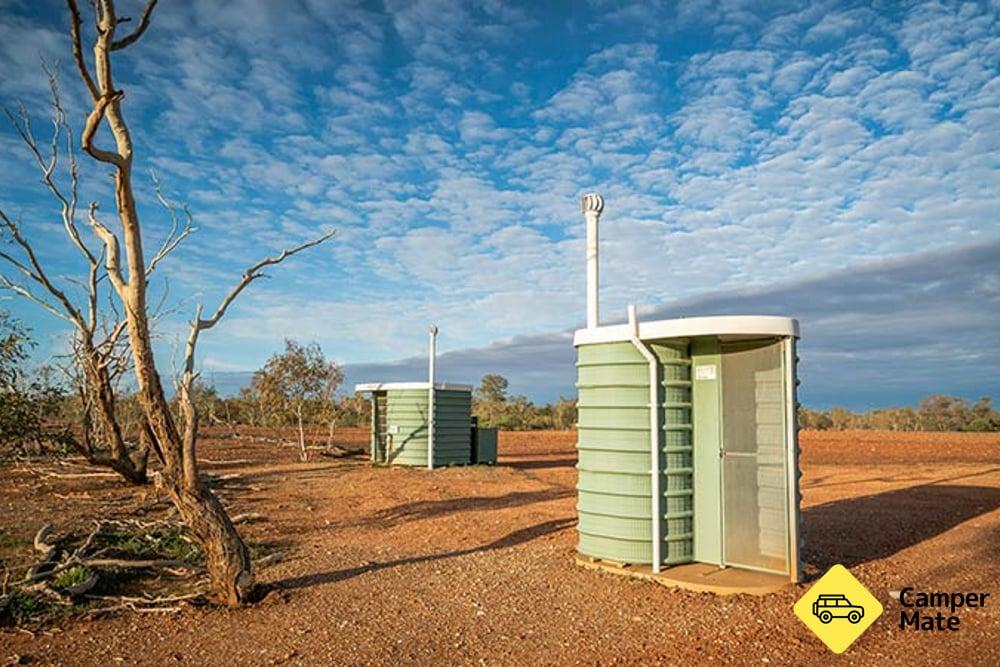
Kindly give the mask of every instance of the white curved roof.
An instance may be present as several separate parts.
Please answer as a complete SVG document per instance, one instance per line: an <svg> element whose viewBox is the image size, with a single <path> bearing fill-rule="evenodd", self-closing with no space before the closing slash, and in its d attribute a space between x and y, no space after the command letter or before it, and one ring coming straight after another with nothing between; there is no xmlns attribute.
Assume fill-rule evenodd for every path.
<svg viewBox="0 0 1000 667"><path fill-rule="evenodd" d="M355 393L394 390L426 390L430 388L430 382L391 382L387 383L362 383L355 386ZM472 385L446 383L435 383L435 389L445 391L457 391L472 392Z"/></svg>
<svg viewBox="0 0 1000 667"><path fill-rule="evenodd" d="M796 319L780 316L709 316L639 322L639 339L644 340L651 340L705 336L717 336L724 340L736 340L757 337L799 337L799 326ZM574 338L574 345L624 341L629 340L632 332L631 327L627 324L576 330Z"/></svg>

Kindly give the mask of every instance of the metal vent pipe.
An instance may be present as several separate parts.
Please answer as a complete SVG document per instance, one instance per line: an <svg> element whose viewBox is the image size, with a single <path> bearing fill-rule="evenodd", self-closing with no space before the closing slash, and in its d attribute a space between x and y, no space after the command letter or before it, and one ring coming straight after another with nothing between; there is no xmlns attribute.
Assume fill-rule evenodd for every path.
<svg viewBox="0 0 1000 667"><path fill-rule="evenodd" d="M587 272L587 329L599 327L599 241L598 224L600 216L604 209L604 201L602 195L595 193L588 193L581 198L581 208L586 221L586 250Z"/></svg>
<svg viewBox="0 0 1000 667"><path fill-rule="evenodd" d="M428 469L433 469L434 465L435 413L435 390L436 338L438 333L438 329L435 325L431 325L429 332L430 336L429 343L429 378L428 401L428 421L427 444L427 465Z"/></svg>

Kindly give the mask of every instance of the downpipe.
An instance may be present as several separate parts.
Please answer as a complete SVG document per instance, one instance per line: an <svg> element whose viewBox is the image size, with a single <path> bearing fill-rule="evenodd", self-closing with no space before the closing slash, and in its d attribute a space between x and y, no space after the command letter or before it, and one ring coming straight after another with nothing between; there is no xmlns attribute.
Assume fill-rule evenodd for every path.
<svg viewBox="0 0 1000 667"><path fill-rule="evenodd" d="M655 355L639 337L639 329L635 305L628 305L628 319L630 340L634 346L647 361L648 367L650 425L650 458L652 537L652 573L660 574L662 559L661 511L660 506L661 495L660 486L660 431L661 427L659 417L659 362Z"/></svg>

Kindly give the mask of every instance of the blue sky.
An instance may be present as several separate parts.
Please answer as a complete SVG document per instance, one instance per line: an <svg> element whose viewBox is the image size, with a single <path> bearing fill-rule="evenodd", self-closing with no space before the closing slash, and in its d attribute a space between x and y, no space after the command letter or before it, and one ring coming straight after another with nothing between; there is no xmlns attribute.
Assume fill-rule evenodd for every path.
<svg viewBox="0 0 1000 667"><path fill-rule="evenodd" d="M175 342L196 302L213 304L253 259L334 226L335 241L270 272L201 343L201 363L209 376L236 382L290 338L319 342L328 355L348 365L352 380L407 379L419 371L429 321L440 325L445 379L473 382L490 369L510 374L514 390L542 400L573 393L571 330L584 320L583 228L579 194L596 188L608 202L602 225L602 310L607 320L621 319L629 302L645 317L740 312L793 315L802 320L803 401L861 407L907 402L930 392L1000 395L1000 24L1000 3L682 2L463 3L428 0L373 2L162 2L144 39L117 60L136 143L142 217L151 244L169 228L144 175L154 169L171 198L190 203L199 231L160 269L180 313L160 324L162 369L168 371ZM37 58L61 62L62 86L77 130L84 102L70 63L63 2L0 0L0 99L26 101L43 128L45 84ZM22 150L6 127L0 135L0 206L20 218L47 261L69 277L79 270ZM27 304L4 301L38 333L40 360L64 348L59 322ZM84 198L112 203L105 172L85 162ZM138 3L121 2L121 13L137 13Z"/></svg>

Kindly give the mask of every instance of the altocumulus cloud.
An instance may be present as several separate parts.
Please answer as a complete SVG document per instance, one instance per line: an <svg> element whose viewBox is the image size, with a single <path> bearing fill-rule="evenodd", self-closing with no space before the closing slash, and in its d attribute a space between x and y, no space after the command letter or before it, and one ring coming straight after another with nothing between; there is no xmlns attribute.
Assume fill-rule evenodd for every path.
<svg viewBox="0 0 1000 667"><path fill-rule="evenodd" d="M457 380L494 370L509 373L517 389L540 399L572 394L572 350L567 337L583 310L581 192L598 188L608 201L603 230L604 310L621 314L628 302L661 306L667 315L763 310L798 316L803 322L803 396L813 404L898 403L935 389L971 394L996 388L997 346L987 344L996 328L996 213L1000 189L1000 46L996 3L783 1L756 8L735 0L621 4L599 0L558 11L546 3L400 2L166 3L139 48L122 61L119 75L137 142L137 172L155 168L173 198L190 201L200 232L163 270L172 295L213 303L251 259L335 225L336 242L275 271L203 343L206 371L256 368L287 337L318 341L357 376L419 376L426 324L441 326L444 369ZM23 98L33 112L44 113L45 84L34 65L39 54L67 63L64 6L57 0L3 3L0 30L0 98ZM0 135L0 205L19 214L44 255L65 276L81 270L62 243L49 243L51 212L10 133ZM59 324L21 303L8 302L42 337L41 357L61 349ZM87 170L83 197L111 204L109 184L103 172ZM62 68L67 106L79 126L83 96L70 68ZM184 308L162 325L164 358L184 326ZM170 223L153 205L141 210L153 243Z"/></svg>
<svg viewBox="0 0 1000 667"><path fill-rule="evenodd" d="M1000 395L1000 359L997 354L997 333L1000 329L1000 240L893 260L879 261L817 277L761 289L723 292L640 310L641 319L727 314L796 314L802 329L800 378L802 400L807 405L821 407L836 405L858 408L911 402L931 393L951 393L976 397L980 391ZM439 356L440 377L448 381L477 384L483 374L498 372L510 378L513 391L544 402L575 394L575 356L571 330L553 333L521 336L476 348L450 351ZM348 364L345 388L364 381L412 381L426 378L426 356L416 356L387 363ZM248 374L218 374L219 386L236 387L248 381ZM603 324L624 321L623 313L604 313Z"/></svg>

